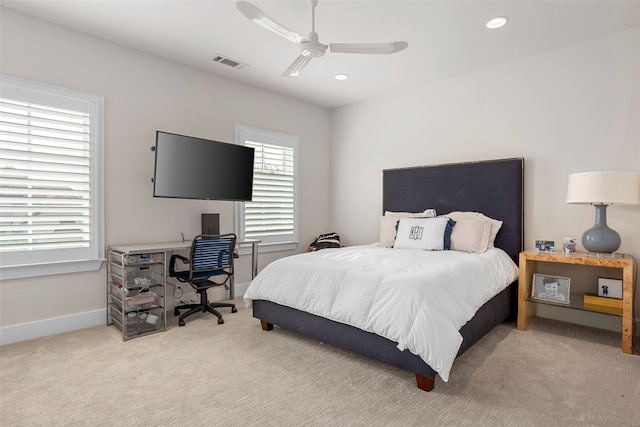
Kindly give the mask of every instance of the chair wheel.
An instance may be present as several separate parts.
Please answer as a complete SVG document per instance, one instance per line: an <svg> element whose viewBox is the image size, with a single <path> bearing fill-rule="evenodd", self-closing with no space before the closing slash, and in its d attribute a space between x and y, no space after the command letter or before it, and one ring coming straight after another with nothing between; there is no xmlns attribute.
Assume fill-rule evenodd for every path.
<svg viewBox="0 0 640 427"><path fill-rule="evenodd" d="M174 316L178 316L180 315L179 310L180 309L174 308Z"/></svg>
<svg viewBox="0 0 640 427"><path fill-rule="evenodd" d="M224 324L224 322L223 318L219 318L218 320L218 324Z"/></svg>
<svg viewBox="0 0 640 427"><path fill-rule="evenodd" d="M185 326L185 324L184 320L179 320L179 323L178 323L180 327Z"/></svg>
<svg viewBox="0 0 640 427"><path fill-rule="evenodd" d="M236 313L237 312L237 308L236 307L232 307L231 311L232 313Z"/></svg>

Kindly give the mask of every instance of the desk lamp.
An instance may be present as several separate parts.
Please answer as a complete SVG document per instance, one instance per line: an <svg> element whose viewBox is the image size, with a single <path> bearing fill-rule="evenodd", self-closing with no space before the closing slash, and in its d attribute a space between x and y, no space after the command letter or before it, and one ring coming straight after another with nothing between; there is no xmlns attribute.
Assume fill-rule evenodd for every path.
<svg viewBox="0 0 640 427"><path fill-rule="evenodd" d="M599 171L593 172L576 173L569 175L567 197L566 203L581 204L589 204L594 206L596 210L595 225L591 228L585 231L582 237L582 244L587 251L597 253L613 253L620 247L621 238L618 233L607 226L606 219L606 209L608 205L640 205L640 175L633 172L621 172Z"/></svg>

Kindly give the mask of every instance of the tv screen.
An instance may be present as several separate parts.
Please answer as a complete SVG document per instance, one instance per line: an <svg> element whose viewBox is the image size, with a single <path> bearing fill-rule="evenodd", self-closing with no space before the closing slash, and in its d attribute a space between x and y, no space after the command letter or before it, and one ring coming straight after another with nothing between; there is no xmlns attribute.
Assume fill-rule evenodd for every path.
<svg viewBox="0 0 640 427"><path fill-rule="evenodd" d="M249 147L222 142L156 131L154 183L153 197L193 199L243 201L250 201L252 196L254 149Z"/></svg>

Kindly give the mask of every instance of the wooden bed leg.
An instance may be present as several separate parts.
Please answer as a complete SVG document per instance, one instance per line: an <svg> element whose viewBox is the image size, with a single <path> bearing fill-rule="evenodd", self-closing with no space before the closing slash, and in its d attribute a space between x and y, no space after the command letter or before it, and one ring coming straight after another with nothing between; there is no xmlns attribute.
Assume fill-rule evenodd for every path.
<svg viewBox="0 0 640 427"><path fill-rule="evenodd" d="M419 374L415 374L417 384L418 388L419 388L427 392L431 391L434 387L434 378L429 378Z"/></svg>
<svg viewBox="0 0 640 427"><path fill-rule="evenodd" d="M271 323L265 322L267 321L260 320L261 324L262 330L267 331L269 331L273 329L273 324Z"/></svg>

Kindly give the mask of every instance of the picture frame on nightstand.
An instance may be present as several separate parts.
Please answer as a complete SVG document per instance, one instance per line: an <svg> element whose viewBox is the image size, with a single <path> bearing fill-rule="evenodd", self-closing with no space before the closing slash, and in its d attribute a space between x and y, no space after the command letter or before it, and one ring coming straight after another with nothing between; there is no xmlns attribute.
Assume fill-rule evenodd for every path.
<svg viewBox="0 0 640 427"><path fill-rule="evenodd" d="M619 299L622 299L623 295L622 294L623 289L622 284L622 280L618 279L614 279L599 277L598 280L598 296L603 297Z"/></svg>
<svg viewBox="0 0 640 427"><path fill-rule="evenodd" d="M547 240L535 240L535 248L536 252L541 252L539 253L547 252L552 253L550 252L555 252L555 241Z"/></svg>
<svg viewBox="0 0 640 427"><path fill-rule="evenodd" d="M531 297L534 300L549 302L560 304L569 305L570 303L570 278L566 277L538 274L534 274L533 279Z"/></svg>

